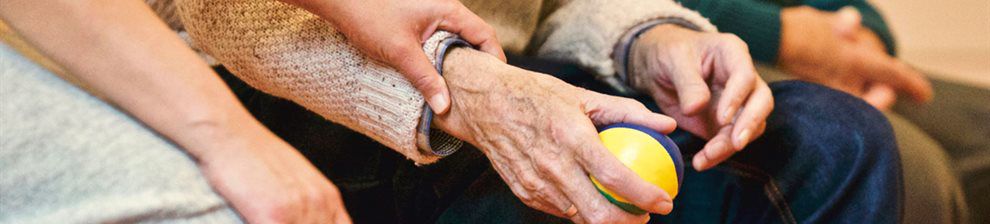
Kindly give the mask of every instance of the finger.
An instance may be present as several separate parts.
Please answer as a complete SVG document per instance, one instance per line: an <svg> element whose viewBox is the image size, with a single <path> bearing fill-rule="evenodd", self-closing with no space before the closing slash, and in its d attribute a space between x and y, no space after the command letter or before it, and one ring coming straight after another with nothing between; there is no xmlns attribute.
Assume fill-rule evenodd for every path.
<svg viewBox="0 0 990 224"><path fill-rule="evenodd" d="M715 166L731 156L736 151L732 145L730 136L733 125L729 125L720 129L718 133L694 156L692 164L696 170L703 171Z"/></svg>
<svg viewBox="0 0 990 224"><path fill-rule="evenodd" d="M411 41L407 41L403 44L393 48L394 52L386 59L388 63L392 65L422 94L434 113L439 114L444 114L448 110L450 105L449 90L444 80L439 74L436 69L426 56L419 44Z"/></svg>
<svg viewBox="0 0 990 224"><path fill-rule="evenodd" d="M710 98L710 92L707 84L703 78L700 69L700 56L688 54L673 58L673 64L671 80L675 87L682 110L685 115L694 115L707 105Z"/></svg>
<svg viewBox="0 0 990 224"><path fill-rule="evenodd" d="M577 209L556 186L547 186L551 189L540 192L540 197L544 198L547 204L551 206L548 213L555 216L563 218L569 218L576 214Z"/></svg>
<svg viewBox="0 0 990 224"><path fill-rule="evenodd" d="M514 171L516 176L520 177L521 186L531 197L526 204L535 209L560 217L567 218L565 213L571 204L559 189L548 181L549 177L556 173L551 170L560 167L550 162L546 162L547 158L530 158L535 159L533 163L517 164L518 169ZM551 160L555 162L560 160ZM538 166L541 164L545 166Z"/></svg>
<svg viewBox="0 0 990 224"><path fill-rule="evenodd" d="M585 107L585 112L592 120L596 126L601 126L619 123L630 123L644 126L659 132L667 134L671 132L676 128L677 124L675 120L667 116L651 112L643 104L631 99L603 95L599 95L588 102Z"/></svg>
<svg viewBox="0 0 990 224"><path fill-rule="evenodd" d="M490 54L498 58L504 62L506 58L498 40L494 29L482 19L462 5L454 13L440 23L438 29L458 34L462 38L473 45L478 46L479 50Z"/></svg>
<svg viewBox="0 0 990 224"><path fill-rule="evenodd" d="M726 41L723 48L719 61L715 70L717 76L728 77L724 89L719 96L719 101L717 105L717 120L720 125L725 125L733 121L737 113L738 109L751 93L756 85L758 76L747 49L739 46L745 46L745 43L737 37L733 36L731 41Z"/></svg>
<svg viewBox="0 0 990 224"><path fill-rule="evenodd" d="M921 73L894 58L888 56L880 53L859 51L856 55L857 60L854 66L864 77L870 81L888 85L899 91L908 95L915 101L922 102L929 100L932 94L932 90L929 82Z"/></svg>
<svg viewBox="0 0 990 224"><path fill-rule="evenodd" d="M561 218L570 218L576 215L577 207L562 193L560 188L547 182L547 184L544 189L540 189L533 191L533 193L538 202L540 208L536 208L536 209ZM546 180L550 180L553 178L549 175L542 178Z"/></svg>
<svg viewBox="0 0 990 224"><path fill-rule="evenodd" d="M647 182L639 176L608 151L598 138L596 132L591 129L591 133L585 133L579 136L590 136L590 137L580 140L578 157L576 158L583 168L603 186L636 206L652 213L667 214L673 209L672 199L669 194L657 186Z"/></svg>
<svg viewBox="0 0 990 224"><path fill-rule="evenodd" d="M534 209L556 216L566 218L565 214L567 207L571 204L556 187L547 182L548 178L540 178L539 176L548 173L545 168L537 165L548 165L556 167L553 163L538 163L536 160L531 162L532 158L526 159L521 155L507 155L513 158L508 158L501 154L495 153L489 153L488 156L493 166L513 193L525 204ZM496 142L496 147L505 148L515 148L511 144L504 142ZM540 158L545 162L554 158Z"/></svg>
<svg viewBox="0 0 990 224"><path fill-rule="evenodd" d="M861 98L865 101L879 110L883 111L887 111L892 105L896 100L896 93L894 89L887 85L874 83L870 83L866 91L862 94Z"/></svg>
<svg viewBox="0 0 990 224"><path fill-rule="evenodd" d="M564 180L560 180L562 192L574 203L578 214L570 218L577 223L630 223L645 219L643 218L648 214L637 215L626 212L622 210L617 206L612 204L602 196L588 178L588 174L577 164L571 163L561 167L565 173Z"/></svg>
<svg viewBox="0 0 990 224"><path fill-rule="evenodd" d="M854 38L856 33L861 27L861 15L855 7L851 6L846 6L837 11L834 15L835 20L833 23L833 31L841 37L849 39Z"/></svg>
<svg viewBox="0 0 990 224"><path fill-rule="evenodd" d="M733 148L737 151L742 149L757 136L756 131L760 124L766 121L774 106L772 93L768 86L762 80L758 80L754 91L747 101L745 106L742 110L741 114L737 118L733 126L732 136Z"/></svg>

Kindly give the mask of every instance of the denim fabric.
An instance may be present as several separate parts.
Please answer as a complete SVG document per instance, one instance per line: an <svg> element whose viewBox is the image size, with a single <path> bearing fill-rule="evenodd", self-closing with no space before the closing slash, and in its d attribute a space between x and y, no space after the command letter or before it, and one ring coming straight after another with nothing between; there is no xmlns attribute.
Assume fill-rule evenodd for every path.
<svg viewBox="0 0 990 224"><path fill-rule="evenodd" d="M899 160L891 129L881 114L854 97L816 85L800 82L783 82L771 84L776 100L776 109L769 119L766 133L728 162L702 173L686 169L683 186L671 216L654 216L654 221L697 223L736 222L768 223L819 222L896 223L901 215L902 186ZM553 223L566 221L526 207L509 190L481 152L468 146L432 165L419 167L387 148L341 126L332 123L290 102L257 92L219 67L220 73L251 112L274 132L297 148L340 188L349 213L356 223ZM615 93L575 66L528 58L510 57L509 62L517 66L550 74L575 85L606 93ZM687 156L686 161L703 146L704 141L683 131L678 131L671 135ZM655 110L652 100L640 98Z"/></svg>
<svg viewBox="0 0 990 224"><path fill-rule="evenodd" d="M775 98L775 110L768 119L766 133L724 164L711 171L697 172L692 169L686 175L681 195L675 202L675 210L669 217L655 217L663 221L693 223L897 223L901 213L902 183L899 156L893 137L892 129L880 113L854 97L821 86L795 81L771 83Z"/></svg>

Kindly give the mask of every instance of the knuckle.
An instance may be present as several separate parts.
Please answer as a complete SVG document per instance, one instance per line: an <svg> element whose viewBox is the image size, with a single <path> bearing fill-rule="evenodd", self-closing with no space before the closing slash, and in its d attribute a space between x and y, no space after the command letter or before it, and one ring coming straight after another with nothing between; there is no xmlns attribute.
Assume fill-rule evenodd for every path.
<svg viewBox="0 0 990 224"><path fill-rule="evenodd" d="M544 184L540 180L534 176L536 175L524 175L521 185L529 192L534 192L534 193L538 192L544 188Z"/></svg>
<svg viewBox="0 0 990 224"><path fill-rule="evenodd" d="M721 43L722 43L729 46L730 47L737 47L743 49L747 49L748 51L748 44L743 40L739 37L733 34L724 33L720 36L722 40Z"/></svg>
<svg viewBox="0 0 990 224"><path fill-rule="evenodd" d="M557 150L552 150L544 156L542 156L534 161L535 168L537 172L544 175L551 176L556 175L562 160L560 157L560 153L554 152Z"/></svg>
<svg viewBox="0 0 990 224"><path fill-rule="evenodd" d="M517 194L517 197L523 202L528 205L532 207L532 206L537 205L537 204L535 199L536 198L529 194Z"/></svg>
<svg viewBox="0 0 990 224"><path fill-rule="evenodd" d="M288 197L263 205L262 212L267 219L272 221L275 223L288 223L292 221L293 214L292 213L297 210L298 199L292 199L291 197Z"/></svg>
<svg viewBox="0 0 990 224"><path fill-rule="evenodd" d="M486 38L492 39L496 38L497 31L494 28L487 24L484 24L484 27L481 32Z"/></svg>
<svg viewBox="0 0 990 224"><path fill-rule="evenodd" d="M316 191L318 192L310 193L305 195L305 198L308 203L316 205L321 205L326 203L328 197L327 196L329 193L322 191Z"/></svg>
<svg viewBox="0 0 990 224"><path fill-rule="evenodd" d="M566 122L553 123L550 128L551 132L549 136L550 136L550 144L561 145L569 146L574 145L575 140L573 136L573 129L574 129L572 125L559 125L562 123L574 124L574 122L570 122L570 120L565 120ZM559 148L555 147L547 147L547 154L559 154Z"/></svg>

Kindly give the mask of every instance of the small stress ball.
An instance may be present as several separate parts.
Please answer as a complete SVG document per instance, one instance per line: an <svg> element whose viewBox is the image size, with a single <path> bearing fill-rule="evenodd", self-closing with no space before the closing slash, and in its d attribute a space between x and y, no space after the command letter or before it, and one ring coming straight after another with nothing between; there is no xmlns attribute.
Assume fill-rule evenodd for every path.
<svg viewBox="0 0 990 224"><path fill-rule="evenodd" d="M675 143L668 137L646 127L627 123L619 123L601 129L599 136L605 147L620 161L647 182L655 185L667 192L672 198L676 197L683 178L683 160L679 150ZM646 211L633 205L626 199L605 188L592 176L592 181L600 193L613 203L629 213L642 214Z"/></svg>

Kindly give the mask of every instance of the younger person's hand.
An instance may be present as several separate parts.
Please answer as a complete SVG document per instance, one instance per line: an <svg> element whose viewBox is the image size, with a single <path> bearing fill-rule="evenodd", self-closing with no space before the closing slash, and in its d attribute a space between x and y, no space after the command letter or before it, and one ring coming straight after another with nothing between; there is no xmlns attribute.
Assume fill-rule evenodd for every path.
<svg viewBox="0 0 990 224"><path fill-rule="evenodd" d="M932 91L930 85L923 75L909 66L887 54L885 46L873 32L861 25L861 16L855 8L847 7L833 13L822 11L806 6L783 9L782 14L781 43L779 51L778 66L801 79L821 84L858 96L879 109L884 109L890 106L896 98L895 90L900 93L906 94L917 101L925 101L931 97Z"/></svg>
<svg viewBox="0 0 990 224"><path fill-rule="evenodd" d="M420 91L435 113L444 114L450 106L449 91L445 83L422 50L422 43L438 30L442 30L457 34L471 44L479 47L480 50L495 56L504 62L505 56L492 27L456 0L423 0L419 1L397 0L362 0L358 1L318 0L282 0L288 3L297 5L329 21L357 47L361 52L398 70L414 87Z"/></svg>
<svg viewBox="0 0 990 224"><path fill-rule="evenodd" d="M203 128L190 130L196 133L209 133L200 135L202 140L190 145L197 154L197 161L201 169L213 187L250 223L351 223L337 188L296 150L267 130L254 125L245 125L241 127L234 127L197 132ZM248 124L255 124L255 121L249 121Z"/></svg>
<svg viewBox="0 0 990 224"><path fill-rule="evenodd" d="M727 159L763 133L767 118L773 107L773 99L769 87L757 74L745 43L736 36L728 34L696 32L670 23L651 28L635 42L630 55L630 84L639 91L652 96L664 112L675 119L683 129L710 140L706 145L693 159L693 166L698 170L705 170Z"/></svg>

